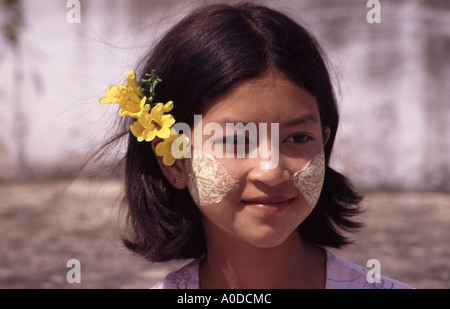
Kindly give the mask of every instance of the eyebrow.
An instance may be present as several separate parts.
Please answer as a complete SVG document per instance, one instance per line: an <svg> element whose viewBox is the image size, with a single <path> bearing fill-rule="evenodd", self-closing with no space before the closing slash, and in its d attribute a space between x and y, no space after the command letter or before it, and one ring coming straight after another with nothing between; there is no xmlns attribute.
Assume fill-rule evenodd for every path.
<svg viewBox="0 0 450 309"><path fill-rule="evenodd" d="M283 126L295 126L310 122L314 123L318 123L319 121L313 114L309 113L297 118L293 119L282 123ZM226 118L216 122L222 125L229 123L242 123L244 126L251 122L238 121L227 118Z"/></svg>
<svg viewBox="0 0 450 309"><path fill-rule="evenodd" d="M308 114L302 116L298 118L296 118L292 120L286 121L288 122L283 123L283 125L288 126L295 126L310 122L317 123L319 122L317 118L312 114L308 113Z"/></svg>

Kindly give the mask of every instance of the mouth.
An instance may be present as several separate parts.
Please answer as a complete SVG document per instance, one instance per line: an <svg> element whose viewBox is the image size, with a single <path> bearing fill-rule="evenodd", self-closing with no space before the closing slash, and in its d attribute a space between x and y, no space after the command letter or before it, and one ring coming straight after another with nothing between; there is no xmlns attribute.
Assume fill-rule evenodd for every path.
<svg viewBox="0 0 450 309"><path fill-rule="evenodd" d="M242 200L241 203L245 206L254 208L262 211L273 212L279 212L287 208L292 202L295 199L281 196L272 196L274 197L267 196L262 197L258 197L249 199Z"/></svg>

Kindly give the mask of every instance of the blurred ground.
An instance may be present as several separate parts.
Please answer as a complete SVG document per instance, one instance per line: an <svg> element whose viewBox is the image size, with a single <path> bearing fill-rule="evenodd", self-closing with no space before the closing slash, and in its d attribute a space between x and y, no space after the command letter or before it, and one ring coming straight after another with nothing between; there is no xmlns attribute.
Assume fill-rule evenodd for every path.
<svg viewBox="0 0 450 309"><path fill-rule="evenodd" d="M121 247L116 227L117 200L122 187L116 180L100 181L77 180L73 182L63 181L40 181L24 183L0 183L0 229L2 239L0 243L0 288L148 288L170 271L186 263L182 261L165 264L152 264L134 256ZM382 274L407 283L417 288L450 288L450 193L440 193L366 192L365 206L367 210L362 219L366 222L366 227L355 238L356 244L336 253L363 266L372 258L380 260ZM67 271L66 262L71 259L78 259L81 264L81 284L69 284L66 280Z"/></svg>

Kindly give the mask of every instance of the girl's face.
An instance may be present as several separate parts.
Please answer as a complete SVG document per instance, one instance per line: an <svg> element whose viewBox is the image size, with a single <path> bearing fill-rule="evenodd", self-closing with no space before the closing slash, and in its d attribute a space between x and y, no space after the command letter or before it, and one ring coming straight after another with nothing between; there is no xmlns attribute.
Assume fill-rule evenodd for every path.
<svg viewBox="0 0 450 309"><path fill-rule="evenodd" d="M311 212L317 201L321 190L325 166L324 165L323 149L330 130L322 130L316 98L280 74L272 73L256 79L238 84L213 104L202 116L202 141L203 149L212 149L215 155L204 154L199 158L185 159L185 165L188 187L202 214L206 234L218 241L238 240L260 248L268 248L280 245L292 234ZM258 131L258 141L249 140L249 131L233 132L231 137L227 134L226 123L254 124ZM241 140L233 136L244 136L246 141L245 158L239 158L236 154L226 150L227 143L236 149ZM210 122L222 126L222 133L218 139L217 132L204 129ZM263 154L264 149L275 156L278 151L278 164ZM199 144L196 132L200 127L194 127L192 134L192 145ZM259 134L264 129L267 139L260 139ZM270 124L278 124L278 131ZM261 123L268 125L261 127Z"/></svg>

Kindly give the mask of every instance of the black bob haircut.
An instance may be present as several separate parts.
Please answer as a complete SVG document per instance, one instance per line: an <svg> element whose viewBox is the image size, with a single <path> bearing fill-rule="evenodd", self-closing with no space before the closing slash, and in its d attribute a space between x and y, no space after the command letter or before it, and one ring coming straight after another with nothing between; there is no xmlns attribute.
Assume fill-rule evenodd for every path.
<svg viewBox="0 0 450 309"><path fill-rule="evenodd" d="M318 44L308 31L284 14L266 7L247 3L235 5L219 4L209 5L194 11L169 30L142 61L137 71L139 79L154 68L163 81L157 86L155 100L159 102L174 101L175 107L171 113L177 121L193 124L193 114L201 114L212 102L238 82L260 77L270 70L276 70L313 95L317 100L323 130L330 127L330 137L325 147L326 169L323 187L318 203L312 212L298 228L303 239L317 245L339 248L352 242L343 232L353 232L362 226L352 218L359 213L362 196L357 193L347 178L328 167L339 121L338 110L329 73ZM128 134L128 146L125 158L125 186L124 205L126 226L122 241L127 248L150 261L161 262L176 259L198 258L206 253L206 245L200 211L192 199L188 189L178 190L172 186L162 173L150 143L140 142L129 132L129 121L121 135Z"/></svg>

